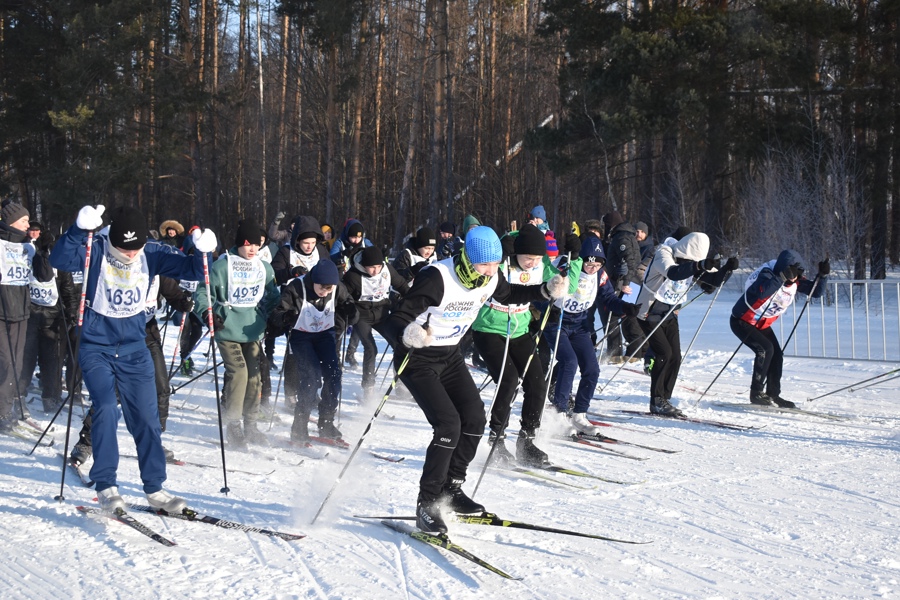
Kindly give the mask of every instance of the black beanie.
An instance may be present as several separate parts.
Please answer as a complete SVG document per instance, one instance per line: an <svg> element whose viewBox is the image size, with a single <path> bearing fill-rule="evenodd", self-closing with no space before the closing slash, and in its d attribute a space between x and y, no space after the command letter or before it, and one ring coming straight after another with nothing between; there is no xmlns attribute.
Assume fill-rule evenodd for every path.
<svg viewBox="0 0 900 600"><path fill-rule="evenodd" d="M384 263L384 256L381 250L375 246L371 246L363 249L360 253L360 263L363 267L376 266Z"/></svg>
<svg viewBox="0 0 900 600"><path fill-rule="evenodd" d="M261 240L260 229L259 225L250 219L245 219L239 222L235 240L235 246L240 247L247 245L260 245Z"/></svg>
<svg viewBox="0 0 900 600"><path fill-rule="evenodd" d="M139 250L146 244L147 236L147 228L145 216L137 209L130 207L120 207L113 210L110 216L110 225L108 237L109 241L114 247L124 250Z"/></svg>
<svg viewBox="0 0 900 600"><path fill-rule="evenodd" d="M456 227L452 222L446 221L440 225L440 231L443 233L455 234Z"/></svg>
<svg viewBox="0 0 900 600"><path fill-rule="evenodd" d="M418 249L428 246L436 246L436 237L434 231L426 226L418 230L416 234L412 239L412 244L413 248Z"/></svg>
<svg viewBox="0 0 900 600"><path fill-rule="evenodd" d="M545 235L535 226L529 223L524 225L519 231L514 241L514 250L516 255L535 255L542 256L547 254L547 245Z"/></svg>
<svg viewBox="0 0 900 600"><path fill-rule="evenodd" d="M612 231L615 227L624 222L624 219L618 211L613 211L603 216L603 222L606 227L607 232Z"/></svg>
<svg viewBox="0 0 900 600"><path fill-rule="evenodd" d="M361 235L364 233L364 229L361 223L353 223L348 227L347 232L347 236L350 237Z"/></svg>

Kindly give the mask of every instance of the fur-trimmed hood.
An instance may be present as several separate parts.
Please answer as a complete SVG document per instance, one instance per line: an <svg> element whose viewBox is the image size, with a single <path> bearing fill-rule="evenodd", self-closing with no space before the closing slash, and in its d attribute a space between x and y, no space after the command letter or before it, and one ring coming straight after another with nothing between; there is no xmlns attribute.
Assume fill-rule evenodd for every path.
<svg viewBox="0 0 900 600"><path fill-rule="evenodd" d="M166 237L166 231L170 228L175 229L177 236L182 236L184 233L184 227L177 221L173 219L162 221L159 227L159 231L160 235L164 238Z"/></svg>

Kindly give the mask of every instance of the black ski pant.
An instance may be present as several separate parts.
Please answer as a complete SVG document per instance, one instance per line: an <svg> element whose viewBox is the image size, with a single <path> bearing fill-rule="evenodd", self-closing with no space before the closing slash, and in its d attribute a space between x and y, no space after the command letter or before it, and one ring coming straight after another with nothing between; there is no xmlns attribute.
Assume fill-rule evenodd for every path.
<svg viewBox="0 0 900 600"><path fill-rule="evenodd" d="M452 480L464 481L468 466L475 456L478 444L483 435L486 420L483 401L457 346L428 348L414 351L400 376L401 380L413 396L433 429L433 438L427 449L420 484L420 494L423 500L432 501L437 499L446 483ZM395 368L399 369L402 364L403 355L396 355Z"/></svg>
<svg viewBox="0 0 900 600"><path fill-rule="evenodd" d="M32 305L28 323L25 343L19 378L20 394L25 397L36 368L40 365L40 379L41 395L45 406L58 405L62 400L62 356L64 328L59 307L39 307Z"/></svg>
<svg viewBox="0 0 900 600"><path fill-rule="evenodd" d="M365 310L359 310L359 321L353 327L353 331L358 337L364 349L364 353L361 385L364 392L375 387L378 352L377 344L371 331L375 330L387 340L386 328L383 321L379 322L375 320L374 314Z"/></svg>
<svg viewBox="0 0 900 600"><path fill-rule="evenodd" d="M187 316L180 337L180 358L182 363L188 358L203 335L204 324L198 316L192 312L186 314Z"/></svg>
<svg viewBox="0 0 900 600"><path fill-rule="evenodd" d="M82 401L82 390L83 384L81 368L79 362L75 353L77 353L79 332L74 320L68 324L67 333L69 340L66 346L65 359L65 373L67 393L67 399L73 396L75 404L81 405Z"/></svg>
<svg viewBox="0 0 900 600"><path fill-rule="evenodd" d="M19 416L19 412L15 405L18 395L17 381L19 377L18 368L22 365L27 331L28 319L15 321L0 320L0 419L5 419L14 415Z"/></svg>
<svg viewBox="0 0 900 600"><path fill-rule="evenodd" d="M508 425L511 410L520 377L524 393L521 417L522 428L532 432L540 426L545 390L544 374L538 357L531 358L536 352L536 347L530 335L522 335L510 340L507 352L505 335L475 331L473 335L475 345L485 362L492 378L497 383L502 368L503 374L490 416L490 430L501 434ZM506 354L505 367L503 367L504 353Z"/></svg>
<svg viewBox="0 0 900 600"><path fill-rule="evenodd" d="M779 396L781 391L781 382L783 366L783 354L780 344L771 328L760 329L751 324L732 316L730 320L731 329L738 338L755 353L751 386L751 396L761 393L764 389L769 396Z"/></svg>
<svg viewBox="0 0 900 600"><path fill-rule="evenodd" d="M651 373L651 387L650 392L651 400L655 398L671 399L680 369L681 363L680 334L677 316L673 312L654 333L649 337L648 342L655 355L655 360ZM639 322L646 336L658 325L664 314L650 314L646 319Z"/></svg>

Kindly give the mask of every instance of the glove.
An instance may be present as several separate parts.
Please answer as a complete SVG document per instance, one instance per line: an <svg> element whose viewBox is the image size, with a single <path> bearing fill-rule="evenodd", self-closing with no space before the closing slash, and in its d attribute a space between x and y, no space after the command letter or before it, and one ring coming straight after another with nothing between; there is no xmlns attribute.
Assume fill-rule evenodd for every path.
<svg viewBox="0 0 900 600"><path fill-rule="evenodd" d="M564 249L566 253L576 256L579 254L581 247L581 240L577 235L573 233L566 234Z"/></svg>
<svg viewBox="0 0 900 600"><path fill-rule="evenodd" d="M514 239L512 236L507 235L501 238L501 244L503 256L506 257L511 256L515 254Z"/></svg>
<svg viewBox="0 0 900 600"><path fill-rule="evenodd" d="M818 273L819 277L826 277L830 272L830 259L826 258L825 260L818 263Z"/></svg>
<svg viewBox="0 0 900 600"><path fill-rule="evenodd" d="M213 231L209 229L206 229L202 231L198 228L192 233L192 237L196 249L202 253L210 253L216 250L218 244L217 239Z"/></svg>
<svg viewBox="0 0 900 600"><path fill-rule="evenodd" d="M618 278L623 278L627 276L628 272L628 265L624 262L622 262L616 271L616 276L617 274Z"/></svg>
<svg viewBox="0 0 900 600"><path fill-rule="evenodd" d="M286 215L283 211L279 211L276 216L275 219L275 223L279 223L283 220Z"/></svg>
<svg viewBox="0 0 900 600"><path fill-rule="evenodd" d="M552 300L563 298L567 293L569 285L568 279L559 274L552 276L552 278L544 283L546 292Z"/></svg>
<svg viewBox="0 0 900 600"><path fill-rule="evenodd" d="M304 275L308 272L306 268L302 266L296 266L291 269L291 277L299 277Z"/></svg>
<svg viewBox="0 0 900 600"><path fill-rule="evenodd" d="M92 231L100 228L103 224L102 216L105 210L105 205L92 206L86 205L80 209L76 219L76 225L81 229L87 231Z"/></svg>
<svg viewBox="0 0 900 600"><path fill-rule="evenodd" d="M782 282L794 281L800 276L800 272L796 267L792 265L788 265L778 274L781 278Z"/></svg>
<svg viewBox="0 0 900 600"><path fill-rule="evenodd" d="M40 235L36 241L36 245L39 250L43 252L48 252L54 241L54 236L49 232L43 231Z"/></svg>
<svg viewBox="0 0 900 600"><path fill-rule="evenodd" d="M640 310L641 304L631 304L625 303L624 307L622 312L625 317L636 317Z"/></svg>
<svg viewBox="0 0 900 600"><path fill-rule="evenodd" d="M219 331L224 328L224 320L218 315L214 313L213 318L214 331Z"/></svg>
<svg viewBox="0 0 900 600"><path fill-rule="evenodd" d="M563 277L567 277L570 267L570 263L568 255L563 255L558 258L556 266L559 272Z"/></svg>
<svg viewBox="0 0 900 600"><path fill-rule="evenodd" d="M721 259L717 256L698 261L698 264L703 272L708 272L718 270L721 266Z"/></svg>
<svg viewBox="0 0 900 600"><path fill-rule="evenodd" d="M283 327L288 329L292 329L296 323L299 317L299 312L294 310L290 310L283 313L282 319L282 323Z"/></svg>
<svg viewBox="0 0 900 600"><path fill-rule="evenodd" d="M192 296L187 296L184 300L184 306L185 308L184 313L188 313L192 312L194 305L194 301ZM187 318L186 315L181 318Z"/></svg>
<svg viewBox="0 0 900 600"><path fill-rule="evenodd" d="M730 257L726 262L722 270L729 271L733 271L739 267L739 261L737 257Z"/></svg>
<svg viewBox="0 0 900 600"><path fill-rule="evenodd" d="M402 341L405 346L409 348L421 348L429 346L433 340L429 329L424 328L414 321L407 325L402 334Z"/></svg>

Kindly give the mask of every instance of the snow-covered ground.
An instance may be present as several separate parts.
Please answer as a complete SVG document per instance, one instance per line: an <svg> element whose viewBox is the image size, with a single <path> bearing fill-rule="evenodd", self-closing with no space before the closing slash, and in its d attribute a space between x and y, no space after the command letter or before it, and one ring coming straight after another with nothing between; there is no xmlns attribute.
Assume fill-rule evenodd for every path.
<svg viewBox="0 0 900 600"><path fill-rule="evenodd" d="M509 582L473 564L389 530L377 522L353 519L352 514L411 514L429 429L419 409L407 400L390 399L364 442L364 446L315 527L308 524L350 453L333 449L325 460L310 460L274 447L257 453L226 453L228 467L257 474L228 473L229 495L224 495L219 449L206 440L219 439L211 376L175 394L164 443L183 459L215 467L170 466L167 485L202 513L283 531L308 533L308 538L293 542L142 514L137 518L179 544L168 549L118 523L80 514L74 506L93 503L94 494L67 473L63 502L57 502L64 431L58 423L55 446L25 456L30 444L14 438L0 437L0 588L4 598L357 598L361 599L564 598L855 598L892 597L900 587L898 452L900 448L900 380L815 401L805 407L847 417L847 421L723 408L713 403L746 402L752 354L744 348L692 415L763 427L744 433L683 422L637 417L604 430L612 438L681 451L668 455L621 445L616 448L648 460L629 460L563 441L539 440L555 463L636 484L619 485L561 475L558 482L587 487L580 489L489 470L475 498L503 517L650 543L631 545L518 530L450 523L452 540L522 580ZM786 362L783 396L799 401L896 368L898 364L789 358ZM682 384L704 389L738 345L726 322L736 292L721 295L682 370ZM592 404L598 412L646 408L649 378L624 370ZM355 444L375 407L358 403L359 372L346 372L341 427L347 440ZM135 459L121 459L119 488L130 501L143 502ZM705 296L681 312L683 347L687 345L709 304ZM271 436L287 439L291 417L281 410ZM465 488L471 491L486 454L483 443ZM683 408L699 395L679 386L675 399ZM122 423L119 430L122 453L134 454L133 445ZM371 451L406 459L395 464L373 458ZM601 386L616 368L602 366ZM175 335L170 326L166 353L170 357ZM492 383L483 390L487 405L493 391Z"/></svg>

